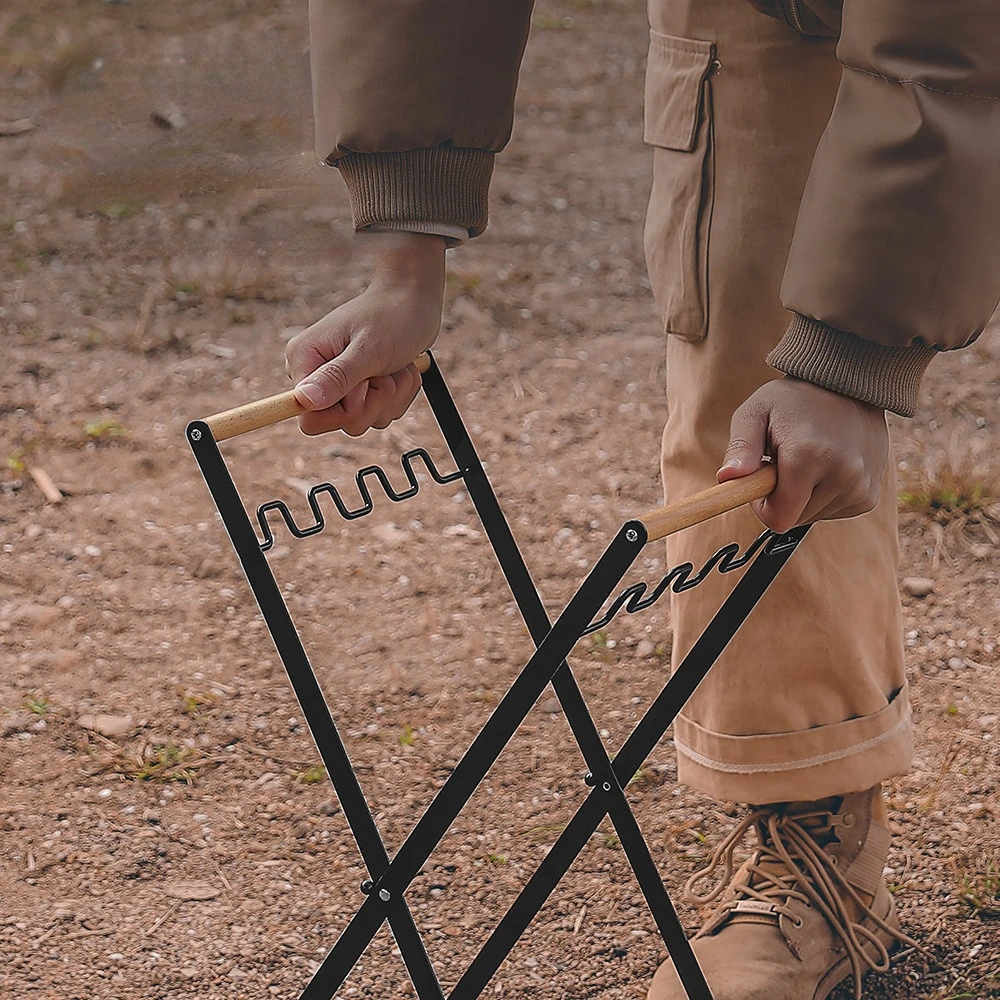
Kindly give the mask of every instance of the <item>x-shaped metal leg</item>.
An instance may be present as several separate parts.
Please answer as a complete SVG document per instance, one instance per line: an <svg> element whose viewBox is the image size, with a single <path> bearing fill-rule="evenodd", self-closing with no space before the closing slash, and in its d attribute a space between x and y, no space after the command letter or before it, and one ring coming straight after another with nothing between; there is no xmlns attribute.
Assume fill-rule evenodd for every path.
<svg viewBox="0 0 1000 1000"><path fill-rule="evenodd" d="M439 369L431 359L423 377L426 395L459 470L442 476L422 449L403 457L409 488L397 494L382 470L373 466L358 472L357 480L364 504L349 510L335 488L325 483L309 492L315 524L301 530L283 503L276 501L257 509L264 542L259 542L215 442L249 427L241 426L236 411L192 423L187 434L273 637L371 876L363 887L367 898L302 994L302 1000L330 1000L386 919L390 924L420 998L444 997L404 898L406 890L551 680L590 772L586 777L593 790L449 996L454 1000L471 1000L479 995L605 815L609 815L690 1000L712 998L623 790L808 529L777 537L766 532L741 556L737 544L718 551L695 577L690 563L672 570L647 596L645 584L634 585L619 595L601 619L595 617L651 536L647 518L625 523L558 620L552 625ZM263 553L273 541L266 514L278 509L290 531L300 537L321 531L325 522L316 498L329 493L344 518L361 517L373 508L365 479L376 477L391 500L404 500L418 491L412 460L419 455L438 484L463 478L537 649L393 859L389 859L334 723ZM565 658L580 637L606 624L621 608L633 612L649 606L669 589L679 592L699 584L714 568L724 573L747 565L755 561L612 762ZM259 426L294 414L289 406L252 425ZM668 532L660 522L652 525L657 538Z"/></svg>

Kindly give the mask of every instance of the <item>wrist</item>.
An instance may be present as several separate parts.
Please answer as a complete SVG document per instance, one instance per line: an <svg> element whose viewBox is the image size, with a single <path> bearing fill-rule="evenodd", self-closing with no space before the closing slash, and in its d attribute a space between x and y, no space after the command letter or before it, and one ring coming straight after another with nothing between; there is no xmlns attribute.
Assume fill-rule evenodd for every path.
<svg viewBox="0 0 1000 1000"><path fill-rule="evenodd" d="M445 252L448 243L444 237L434 234L389 231L368 233L365 239L373 241L375 256L372 284L397 287L402 286L414 288L443 287L445 272Z"/></svg>
<svg viewBox="0 0 1000 1000"><path fill-rule="evenodd" d="M848 401L860 410L876 412L883 415L886 411L884 407L850 395L838 389L828 387L810 380L787 374L782 374L780 380L790 385L807 387L824 396L833 396Z"/></svg>

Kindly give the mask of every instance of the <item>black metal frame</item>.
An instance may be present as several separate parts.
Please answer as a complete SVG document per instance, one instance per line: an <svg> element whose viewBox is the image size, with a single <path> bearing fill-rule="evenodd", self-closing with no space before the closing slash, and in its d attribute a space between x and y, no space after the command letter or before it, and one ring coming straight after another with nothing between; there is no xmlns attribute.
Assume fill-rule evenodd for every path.
<svg viewBox="0 0 1000 1000"><path fill-rule="evenodd" d="M449 1000L473 1000L481 993L604 817L609 816L690 1000L713 1000L624 792L627 785L808 530L806 526L780 536L766 531L742 554L735 543L717 551L694 577L691 563L672 569L650 592L644 582L625 589L599 618L599 612L649 539L642 521L626 521L557 620L551 623L472 442L434 359L423 377L424 392L458 468L442 475L424 449L412 450L401 459L409 487L397 493L382 468L370 465L355 475L363 506L351 510L330 483L316 486L308 493L315 524L301 529L285 504L276 500L258 507L259 539L206 421L192 421L186 435L240 560L369 872L361 888L366 898L301 995L300 1000L330 1000L387 919L420 1000L445 1000L443 991L405 899L405 891L472 795L550 681L590 771L584 779L593 789L449 995ZM393 858L388 855L334 721L265 556L274 539L266 515L277 509L290 533L300 538L322 531L326 523L317 498L328 493L343 519L361 518L374 508L366 480L376 478L390 501L401 502L420 490L412 464L418 456L436 484L463 480L537 649ZM605 626L623 608L631 614L650 606L669 589L679 593L700 584L715 568L722 573L750 567L613 759L609 757L566 657L580 637Z"/></svg>

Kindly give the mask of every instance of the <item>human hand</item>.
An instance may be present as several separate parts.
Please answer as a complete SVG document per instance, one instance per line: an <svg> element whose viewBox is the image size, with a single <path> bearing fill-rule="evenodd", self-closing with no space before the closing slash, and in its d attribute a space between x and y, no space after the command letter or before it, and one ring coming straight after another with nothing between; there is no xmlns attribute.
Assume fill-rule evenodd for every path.
<svg viewBox="0 0 1000 1000"><path fill-rule="evenodd" d="M365 238L379 241L372 281L363 293L342 305L293 338L286 347L286 372L294 382L297 402L313 411L299 418L301 431L313 435L339 429L357 437L372 427L383 428L404 414L420 389L420 376L412 361L433 344L439 333L443 306L445 243L442 237L404 233L378 233Z"/></svg>
<svg viewBox="0 0 1000 1000"><path fill-rule="evenodd" d="M752 504L755 513L768 528L779 533L815 520L853 517L873 509L878 504L882 478L888 460L889 442L885 411L805 381L786 376L765 384L734 412L726 461L716 476L720 483L747 475L761 468L763 455L770 455L777 468L777 486L771 495Z"/></svg>

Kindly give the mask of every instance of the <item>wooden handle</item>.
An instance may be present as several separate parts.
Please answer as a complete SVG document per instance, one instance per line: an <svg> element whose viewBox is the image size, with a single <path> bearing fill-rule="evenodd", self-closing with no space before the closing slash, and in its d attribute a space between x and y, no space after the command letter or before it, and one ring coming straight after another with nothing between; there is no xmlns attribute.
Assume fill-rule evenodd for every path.
<svg viewBox="0 0 1000 1000"><path fill-rule="evenodd" d="M661 539L675 532L769 495L775 488L777 481L777 471L774 464L769 464L752 474L714 486L684 499L645 514L638 519L647 528L649 542Z"/></svg>
<svg viewBox="0 0 1000 1000"><path fill-rule="evenodd" d="M288 391L254 401L204 418L204 422L208 424L216 441L220 441L288 419L312 412L299 404L294 395L294 389ZM425 352L413 361L419 373L424 374L430 366L430 356Z"/></svg>

